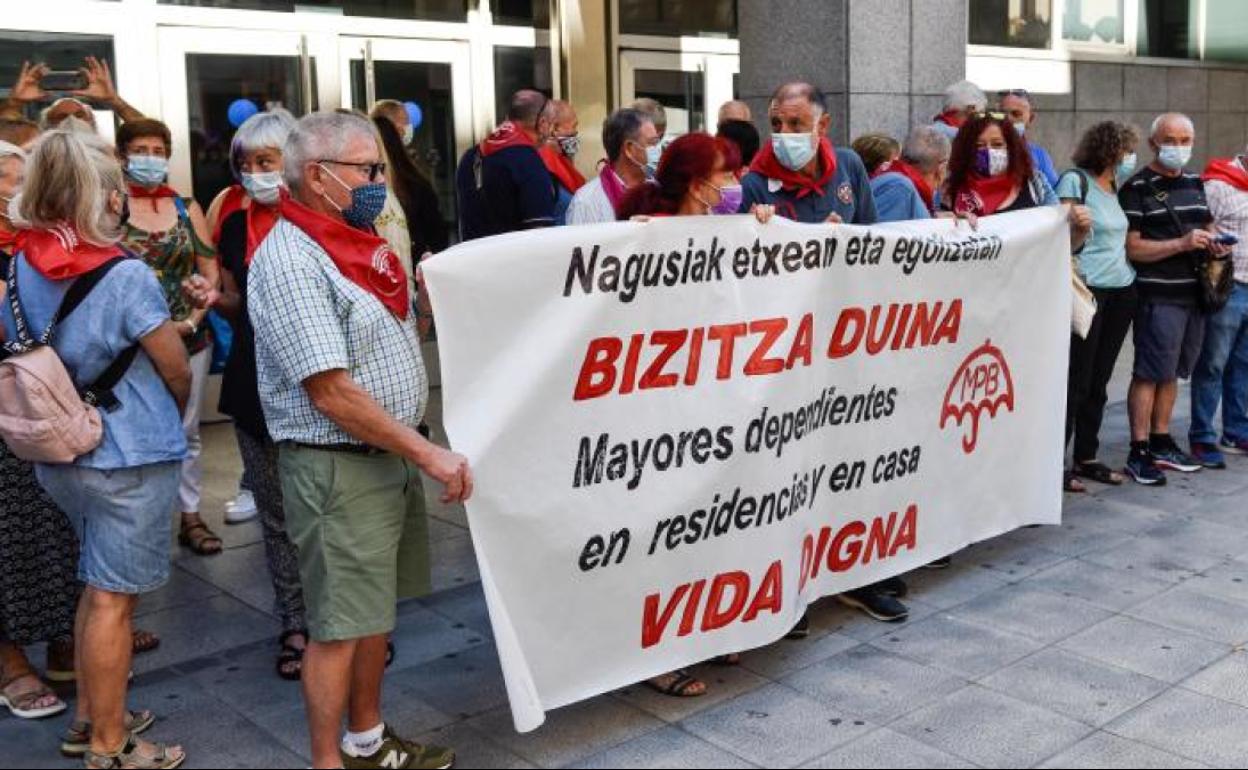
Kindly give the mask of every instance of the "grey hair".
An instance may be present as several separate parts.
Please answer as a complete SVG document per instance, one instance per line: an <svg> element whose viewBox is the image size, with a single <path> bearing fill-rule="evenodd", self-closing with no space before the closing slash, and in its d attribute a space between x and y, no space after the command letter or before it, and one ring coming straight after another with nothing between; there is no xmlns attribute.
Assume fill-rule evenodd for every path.
<svg viewBox="0 0 1248 770"><path fill-rule="evenodd" d="M109 197L112 192L125 193L126 187L122 171L111 145L94 133L59 129L45 133L37 142L30 155L25 182L17 207L19 216L25 226L50 229L66 223L71 224L80 238L95 245L106 246L115 243L121 238L122 229L117 216L109 209Z"/></svg>
<svg viewBox="0 0 1248 770"><path fill-rule="evenodd" d="M642 97L633 102L631 108L639 111L649 116L657 129L659 129L660 133L665 133L668 121L666 111L662 104L653 98L647 97Z"/></svg>
<svg viewBox="0 0 1248 770"><path fill-rule="evenodd" d="M365 137L374 143L378 141L374 125L366 118L351 112L320 112L307 115L297 121L290 132L283 148L283 176L288 187L293 191L301 191L306 164L322 159L331 159L340 156L352 140Z"/></svg>
<svg viewBox="0 0 1248 770"><path fill-rule="evenodd" d="M941 162L947 162L950 156L952 143L949 137L933 126L929 125L915 127L906 139L902 152L903 159L923 172L932 172Z"/></svg>
<svg viewBox="0 0 1248 770"><path fill-rule="evenodd" d="M89 114L94 118L93 110L84 102L78 99L71 97L63 97L54 101L39 112L38 122L40 129L45 131L51 129L58 128L60 124L54 125L50 124L50 118L52 111L63 104L72 102L80 106Z"/></svg>
<svg viewBox="0 0 1248 770"><path fill-rule="evenodd" d="M239 178L239 170L243 156L247 153L265 149L282 150L291 131L296 124L296 120L290 112L281 108L274 108L268 111L255 114L246 120L238 129L231 143L230 158L230 168L236 179Z"/></svg>
<svg viewBox="0 0 1248 770"><path fill-rule="evenodd" d="M609 161L613 163L618 160L622 152L624 144L629 141L639 142L641 129L644 124L653 122L652 116L639 110L631 108L623 108L612 113L603 123L602 136L603 144Z"/></svg>
<svg viewBox="0 0 1248 770"><path fill-rule="evenodd" d="M1149 139L1155 139L1165 124L1173 120L1182 120L1194 134L1195 132L1195 126L1193 120L1188 116L1182 113L1173 112L1162 114L1156 117L1152 123L1150 128Z"/></svg>
<svg viewBox="0 0 1248 770"><path fill-rule="evenodd" d="M981 88L969 80L963 80L952 85L944 91L943 104L944 109L961 109L972 107L981 110L985 109L987 105L987 97Z"/></svg>
<svg viewBox="0 0 1248 770"><path fill-rule="evenodd" d="M818 88L810 83L796 81L783 84L777 88L771 97L770 104L774 106L783 101L796 98L804 99L811 104L814 110L814 116L816 120L828 112L827 96Z"/></svg>

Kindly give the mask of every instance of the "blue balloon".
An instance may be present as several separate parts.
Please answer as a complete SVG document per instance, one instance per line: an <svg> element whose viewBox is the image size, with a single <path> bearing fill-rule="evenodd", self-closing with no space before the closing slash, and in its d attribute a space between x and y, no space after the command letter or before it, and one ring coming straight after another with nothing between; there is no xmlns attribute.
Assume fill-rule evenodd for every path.
<svg viewBox="0 0 1248 770"><path fill-rule="evenodd" d="M230 124L236 128L240 126L248 119L259 112L260 108L252 101L243 97L232 102L229 106L227 112L227 116Z"/></svg>
<svg viewBox="0 0 1248 770"><path fill-rule="evenodd" d="M417 103L410 101L406 101L404 106L414 131L419 129L423 121L423 110Z"/></svg>

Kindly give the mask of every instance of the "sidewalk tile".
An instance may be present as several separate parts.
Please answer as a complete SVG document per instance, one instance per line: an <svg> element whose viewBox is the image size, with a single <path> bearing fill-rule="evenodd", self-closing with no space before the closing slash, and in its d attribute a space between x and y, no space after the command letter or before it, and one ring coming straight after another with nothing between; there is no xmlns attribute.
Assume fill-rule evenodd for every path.
<svg viewBox="0 0 1248 770"><path fill-rule="evenodd" d="M1248 605L1204 594L1190 589L1185 585L1160 594L1144 603L1131 608L1126 614L1226 644L1242 644L1248 641Z"/></svg>
<svg viewBox="0 0 1248 770"><path fill-rule="evenodd" d="M1045 643L1053 643L1108 618L1109 613L1081 600L1057 595L1025 583L1007 586L976 598L950 611L951 615L984 626L1004 631Z"/></svg>
<svg viewBox="0 0 1248 770"><path fill-rule="evenodd" d="M1227 563L1217 565L1194 577L1185 584L1186 588L1205 594L1219 597L1248 605L1248 561L1232 561Z"/></svg>
<svg viewBox="0 0 1248 770"><path fill-rule="evenodd" d="M427 609L419 608L403 612L397 617L395 630L392 637L396 652L392 671L399 671L410 666L419 665L451 653L459 653L487 642L484 636L459 624Z"/></svg>
<svg viewBox="0 0 1248 770"><path fill-rule="evenodd" d="M629 705L608 696L600 696L587 701L547 713L547 720L539 729L526 734L516 734L510 708L497 709L469 721L468 726L486 735L506 749L542 767L561 767L583 759L663 726L663 722Z"/></svg>
<svg viewBox="0 0 1248 770"><path fill-rule="evenodd" d="M139 674L211 655L243 645L278 636L280 629L276 620L229 596L219 595L196 604L193 612L179 607L145 615L138 626L154 633L161 638L162 644L157 650L134 657L133 670Z"/></svg>
<svg viewBox="0 0 1248 770"><path fill-rule="evenodd" d="M742 653L742 665L749 670L766 678L777 679L787 674L801 669L857 646L861 643L855 639L835 633L827 633L821 636L814 636L801 640L782 639L769 645Z"/></svg>
<svg viewBox="0 0 1248 770"><path fill-rule="evenodd" d="M386 680L388 686L416 696L443 712L459 718L474 716L507 705L507 696L496 649L492 644L485 644L462 652L449 654L434 660L389 674Z"/></svg>
<svg viewBox="0 0 1248 770"><path fill-rule="evenodd" d="M670 726L633 739L578 762L573 763L568 767L577 768L749 768L754 766L746 761L676 727Z"/></svg>
<svg viewBox="0 0 1248 770"><path fill-rule="evenodd" d="M1151 623L1119 615L1059 643L1058 646L1086 657L1123 668L1171 683L1177 683L1231 652L1231 647Z"/></svg>
<svg viewBox="0 0 1248 770"><path fill-rule="evenodd" d="M1210 568L1221 562L1222 558L1207 553L1169 545L1165 541L1142 538L1136 538L1108 551L1092 552L1079 557L1086 561L1152 579L1175 583L1185 581L1197 573Z"/></svg>
<svg viewBox="0 0 1248 770"><path fill-rule="evenodd" d="M830 706L858 715L878 724L884 724L953 692L966 685L966 681L935 668L925 666L890 654L871 646L862 646L833 657L786 677L783 683Z"/></svg>
<svg viewBox="0 0 1248 770"><path fill-rule="evenodd" d="M456 766L463 768L507 768L519 770L537 767L513 753L503 748L481 733L461 723L454 723L414 737L421 743L451 747L456 752Z"/></svg>
<svg viewBox="0 0 1248 770"><path fill-rule="evenodd" d="M1068 559L1066 555L1038 547L1023 545L1003 537L1000 537L972 545L963 551L953 555L954 560L966 559L971 563L992 571L1010 581L1016 581Z"/></svg>
<svg viewBox="0 0 1248 770"><path fill-rule="evenodd" d="M1126 770L1165 770L1169 768L1204 768L1206 765L1170 754L1146 745L1103 732L1098 732L1051 758L1039 767L1057 770L1100 770L1106 768Z"/></svg>
<svg viewBox="0 0 1248 770"><path fill-rule="evenodd" d="M1226 702L1175 688L1107 726L1106 731L1129 739L1133 739L1172 753L1211 765L1223 767L1242 767L1245 763L1244 737L1248 734L1248 710Z"/></svg>
<svg viewBox="0 0 1248 770"><path fill-rule="evenodd" d="M906 736L887 729L881 729L801 766L809 769L838 768L891 768L921 770L929 768L938 770L976 767L975 765Z"/></svg>
<svg viewBox="0 0 1248 770"><path fill-rule="evenodd" d="M1005 536L1014 542L1027 547L1038 547L1070 557L1078 556L1091 551L1108 549L1129 539L1132 535L1095 523L1090 519L1069 520L1064 516L1062 526L1047 526L1031 529L1026 528L1017 530Z"/></svg>
<svg viewBox="0 0 1248 770"><path fill-rule="evenodd" d="M940 614L899 630L872 643L876 647L890 653L901 655L920 662L936 666L967 678L976 678L1000 669L1038 650L1042 646L1035 641L958 619L948 614Z"/></svg>
<svg viewBox="0 0 1248 770"><path fill-rule="evenodd" d="M1172 587L1171 583L1103 566L1079 559L1072 559L1028 578L1024 584L1068 597L1076 598L1111 611L1120 611L1140 603L1159 593Z"/></svg>
<svg viewBox="0 0 1248 770"><path fill-rule="evenodd" d="M1007 584L1007 577L957 559L956 554L952 566L946 569L919 569L904 576L910 588L910 596L939 609L946 610L971 600L981 595L1000 588Z"/></svg>
<svg viewBox="0 0 1248 770"><path fill-rule="evenodd" d="M190 606L222 593L217 586L175 565L172 569L169 582L157 591L141 596L135 612L135 618L139 619L146 615L171 609Z"/></svg>
<svg viewBox="0 0 1248 770"><path fill-rule="evenodd" d="M690 673L708 685L706 695L694 698L676 698L662 694L641 682L618 691L614 696L667 722L677 722L767 684L768 680L751 671L742 665L724 666L713 664L705 664L690 668Z"/></svg>
<svg viewBox="0 0 1248 770"><path fill-rule="evenodd" d="M1203 670L1181 683L1182 688L1227 701L1248 709L1248 654L1242 651L1238 651Z"/></svg>

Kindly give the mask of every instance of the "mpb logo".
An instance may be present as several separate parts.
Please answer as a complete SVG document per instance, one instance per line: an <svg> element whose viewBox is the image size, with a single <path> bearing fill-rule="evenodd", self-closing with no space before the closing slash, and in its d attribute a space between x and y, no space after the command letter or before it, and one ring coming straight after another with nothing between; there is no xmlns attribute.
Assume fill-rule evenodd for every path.
<svg viewBox="0 0 1248 770"><path fill-rule="evenodd" d="M1015 407L1015 391L1011 373L1002 351L988 342L971 353L958 369L948 387L941 412L940 425L942 430L951 422L966 429L962 442L965 454L972 454L977 446L982 418L986 415L989 420L995 419L1002 408L1012 412Z"/></svg>

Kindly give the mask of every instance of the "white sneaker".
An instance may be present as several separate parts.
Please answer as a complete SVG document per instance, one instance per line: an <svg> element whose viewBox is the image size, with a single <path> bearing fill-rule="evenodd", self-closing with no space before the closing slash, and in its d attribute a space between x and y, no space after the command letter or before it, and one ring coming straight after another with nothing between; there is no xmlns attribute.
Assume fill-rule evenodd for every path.
<svg viewBox="0 0 1248 770"><path fill-rule="evenodd" d="M225 507L225 524L230 525L245 523L257 517L258 511L252 492L248 490L240 490L238 496L233 500L227 503Z"/></svg>

